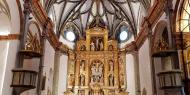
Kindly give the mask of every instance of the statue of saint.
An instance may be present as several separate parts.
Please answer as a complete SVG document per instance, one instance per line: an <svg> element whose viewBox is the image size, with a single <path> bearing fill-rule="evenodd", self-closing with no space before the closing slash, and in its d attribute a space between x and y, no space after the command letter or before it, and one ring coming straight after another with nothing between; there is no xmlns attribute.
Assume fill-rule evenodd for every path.
<svg viewBox="0 0 190 95"><path fill-rule="evenodd" d="M91 78L91 82L95 82L96 80L96 68L95 64L92 64L91 69L92 74Z"/></svg>
<svg viewBox="0 0 190 95"><path fill-rule="evenodd" d="M85 62L86 61L82 60L80 66L80 68L83 72L85 69Z"/></svg>
<svg viewBox="0 0 190 95"><path fill-rule="evenodd" d="M96 51L100 50L99 49L99 39L97 37L95 41L97 41L95 43Z"/></svg>
<svg viewBox="0 0 190 95"><path fill-rule="evenodd" d="M103 51L104 50L104 46L102 40L100 43L100 51Z"/></svg>
<svg viewBox="0 0 190 95"><path fill-rule="evenodd" d="M86 76L82 75L80 77L80 85L83 86L85 85L85 77Z"/></svg>
<svg viewBox="0 0 190 95"><path fill-rule="evenodd" d="M91 42L91 49L90 47L91 51L95 51L95 46L94 42Z"/></svg>
<svg viewBox="0 0 190 95"><path fill-rule="evenodd" d="M103 79L103 64L100 64L98 70L99 75L98 73L99 80L97 81L101 82Z"/></svg>
<svg viewBox="0 0 190 95"><path fill-rule="evenodd" d="M114 70L113 65L114 65L112 59L109 63L109 67L110 71L113 71Z"/></svg>
<svg viewBox="0 0 190 95"><path fill-rule="evenodd" d="M74 75L72 74L70 74L69 83L70 86L73 86L74 84Z"/></svg>
<svg viewBox="0 0 190 95"><path fill-rule="evenodd" d="M111 74L109 76L109 84L110 86L114 86L114 76L115 75Z"/></svg>

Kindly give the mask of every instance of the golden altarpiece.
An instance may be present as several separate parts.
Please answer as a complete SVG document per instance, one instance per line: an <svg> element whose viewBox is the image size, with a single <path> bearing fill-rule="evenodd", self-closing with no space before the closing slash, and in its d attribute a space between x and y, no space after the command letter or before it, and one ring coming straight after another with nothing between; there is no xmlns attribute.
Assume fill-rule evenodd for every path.
<svg viewBox="0 0 190 95"><path fill-rule="evenodd" d="M119 55L121 55L121 54L118 49L117 41L115 40L108 40L108 32L106 28L94 27L95 28L88 29L86 32L86 39L77 41L76 45L76 49L75 52L69 54L68 76L67 80L67 91L63 94L66 95L115 95L117 94L122 95L126 95L128 94L124 91L126 88L126 84L125 63L125 59Z"/></svg>

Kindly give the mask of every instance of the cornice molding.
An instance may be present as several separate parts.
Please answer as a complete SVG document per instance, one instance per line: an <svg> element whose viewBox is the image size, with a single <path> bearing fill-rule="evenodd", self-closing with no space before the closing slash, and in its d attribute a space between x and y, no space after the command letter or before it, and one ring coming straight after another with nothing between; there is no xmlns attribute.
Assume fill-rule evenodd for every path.
<svg viewBox="0 0 190 95"><path fill-rule="evenodd" d="M0 35L0 41L13 40L19 40L20 36L20 34L10 34L8 35Z"/></svg>

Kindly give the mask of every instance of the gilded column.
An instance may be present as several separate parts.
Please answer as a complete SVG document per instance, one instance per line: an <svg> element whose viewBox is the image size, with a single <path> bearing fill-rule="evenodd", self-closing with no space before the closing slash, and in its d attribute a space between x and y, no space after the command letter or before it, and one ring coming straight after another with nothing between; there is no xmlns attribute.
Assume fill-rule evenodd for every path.
<svg viewBox="0 0 190 95"><path fill-rule="evenodd" d="M105 67L104 70L105 68L104 75L104 87L108 87L109 86L108 83L108 79L109 81L108 76L108 61L106 57L105 59L105 64L104 62ZM106 89L108 88L104 89L104 94L107 95L108 95L108 90Z"/></svg>
<svg viewBox="0 0 190 95"><path fill-rule="evenodd" d="M88 85L89 87L89 80L90 82L89 78L90 76L89 75L90 61L89 56L87 59L86 57L85 70L85 75L86 73L85 78L85 86L89 88ZM89 95L89 89L86 89L85 91L85 95Z"/></svg>
<svg viewBox="0 0 190 95"><path fill-rule="evenodd" d="M87 33L86 36L86 50L89 51L90 51L90 38L89 31L85 32Z"/></svg>
<svg viewBox="0 0 190 95"><path fill-rule="evenodd" d="M119 72L118 68L119 70L118 59L118 55L115 55L117 56L113 56L115 57L114 60L114 85L117 89L119 85L119 81L118 83L119 80L118 76L119 78Z"/></svg>
<svg viewBox="0 0 190 95"><path fill-rule="evenodd" d="M52 94L53 92L53 95L58 95L58 91L59 79L59 74L60 60L60 56L63 54L59 51L56 51L55 53L54 64L54 68L53 81L53 88L52 86L53 90Z"/></svg>
<svg viewBox="0 0 190 95"><path fill-rule="evenodd" d="M104 50L107 51L108 49L108 33L105 29L104 31L105 32L104 39Z"/></svg>
<svg viewBox="0 0 190 95"><path fill-rule="evenodd" d="M78 94L79 81L80 71L80 60L78 58L76 61L75 74L75 92L74 90L75 94L76 95Z"/></svg>

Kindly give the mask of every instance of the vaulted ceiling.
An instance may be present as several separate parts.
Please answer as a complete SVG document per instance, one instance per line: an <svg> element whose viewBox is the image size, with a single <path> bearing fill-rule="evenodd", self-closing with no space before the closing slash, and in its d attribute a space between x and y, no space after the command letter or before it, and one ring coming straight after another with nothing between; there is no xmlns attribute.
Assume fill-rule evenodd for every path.
<svg viewBox="0 0 190 95"><path fill-rule="evenodd" d="M76 26L79 31L78 32L80 36L85 36L85 31L89 26L92 22L92 21L98 17L103 21L109 31L109 36L112 37L116 35L117 29L119 26L124 24L128 26L135 36L137 31L137 26L139 14L139 10L141 5L146 5L144 6L145 10L146 8L150 2L150 0L47 0L46 4L46 8L47 12L53 14L56 25L56 29L58 36L68 23L72 23L75 27Z"/></svg>

